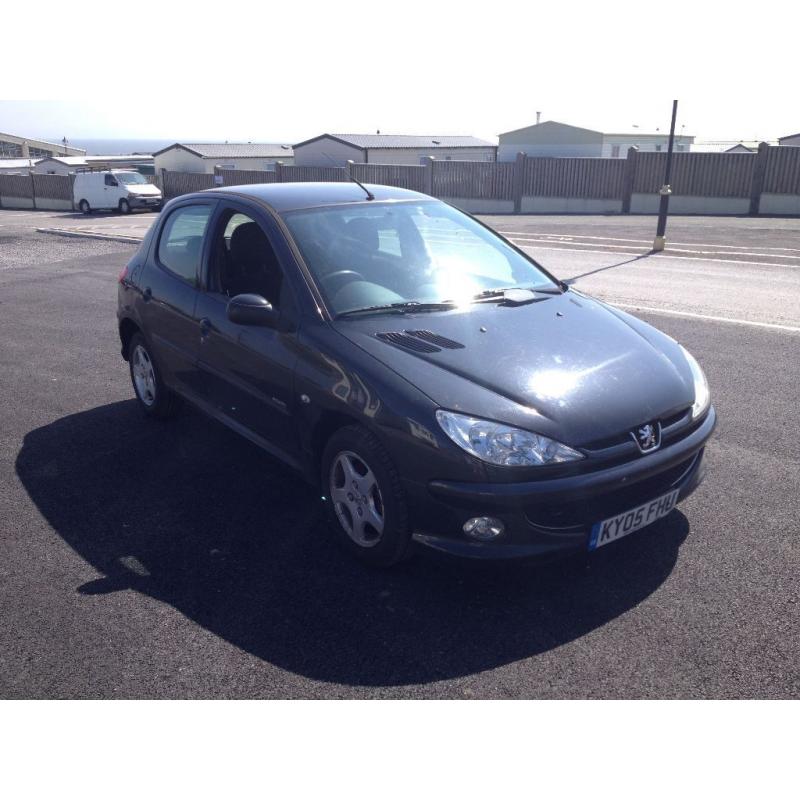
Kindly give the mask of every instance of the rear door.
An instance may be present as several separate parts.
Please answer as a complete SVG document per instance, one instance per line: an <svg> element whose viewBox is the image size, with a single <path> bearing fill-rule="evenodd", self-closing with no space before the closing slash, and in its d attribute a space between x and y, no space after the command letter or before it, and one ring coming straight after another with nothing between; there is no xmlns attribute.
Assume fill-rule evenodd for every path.
<svg viewBox="0 0 800 800"><path fill-rule="evenodd" d="M293 373L296 360L296 306L291 288L275 251L274 239L281 234L265 219L237 202L220 201L209 248L207 284L199 294L195 314L199 331L198 367L201 374L205 400L230 424L284 460L297 463L298 443L293 418ZM265 297L280 314L276 328L237 325L227 318L227 304L232 296L246 293L258 294Z"/></svg>
<svg viewBox="0 0 800 800"><path fill-rule="evenodd" d="M145 271L139 284L142 292L141 314L144 331L150 342L166 381L180 391L191 394L197 394L196 356L199 344L199 329L194 315L201 271L206 249L206 235L216 204L214 200L187 200L171 210L160 227Z"/></svg>

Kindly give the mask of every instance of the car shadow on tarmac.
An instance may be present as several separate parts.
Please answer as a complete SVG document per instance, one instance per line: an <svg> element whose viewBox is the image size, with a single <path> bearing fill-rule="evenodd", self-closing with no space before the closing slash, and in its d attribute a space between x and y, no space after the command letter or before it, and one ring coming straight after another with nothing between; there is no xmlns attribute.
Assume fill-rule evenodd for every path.
<svg viewBox="0 0 800 800"><path fill-rule="evenodd" d="M526 563L478 564L422 553L392 571L373 571L352 560L329 536L314 490L244 440L189 409L167 424L144 419L133 400L102 406L58 420L27 434L16 462L17 474L34 502L54 530L103 576L70 590L93 596L86 602L100 602L106 593L135 590L167 603L209 631L280 668L319 680L354 686L393 686L424 683L472 674L551 650L597 629L650 596L670 575L689 526L679 510L642 532L591 555L545 565Z"/></svg>

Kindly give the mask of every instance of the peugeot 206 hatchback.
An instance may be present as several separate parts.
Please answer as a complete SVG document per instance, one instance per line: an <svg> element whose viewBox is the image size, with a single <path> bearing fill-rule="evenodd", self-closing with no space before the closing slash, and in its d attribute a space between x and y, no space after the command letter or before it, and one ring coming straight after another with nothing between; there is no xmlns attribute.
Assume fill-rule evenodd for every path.
<svg viewBox="0 0 800 800"><path fill-rule="evenodd" d="M492 558L565 554L603 547L669 514L702 480L704 447L716 423L707 381L695 358L674 340L645 323L559 282L534 260L483 224L449 205L413 191L352 182L252 185L192 193L169 202L120 278L118 316L123 358L128 361L136 397L146 415L166 417L184 398L318 484L335 534L357 555L375 565L392 565L405 555L412 540L458 555Z"/></svg>

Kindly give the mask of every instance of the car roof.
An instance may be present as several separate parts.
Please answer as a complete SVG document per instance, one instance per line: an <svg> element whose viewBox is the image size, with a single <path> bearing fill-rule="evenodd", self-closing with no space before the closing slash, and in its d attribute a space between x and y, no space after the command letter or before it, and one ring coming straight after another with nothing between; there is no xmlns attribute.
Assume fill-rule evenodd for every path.
<svg viewBox="0 0 800 800"><path fill-rule="evenodd" d="M357 183L349 182L308 182L265 184L254 184L211 189L206 192L218 195L231 194L249 196L272 207L276 211L281 212L321 206L368 201L364 191ZM400 188L373 184L364 184L373 195L376 201L421 200L432 200L429 196L413 191Z"/></svg>

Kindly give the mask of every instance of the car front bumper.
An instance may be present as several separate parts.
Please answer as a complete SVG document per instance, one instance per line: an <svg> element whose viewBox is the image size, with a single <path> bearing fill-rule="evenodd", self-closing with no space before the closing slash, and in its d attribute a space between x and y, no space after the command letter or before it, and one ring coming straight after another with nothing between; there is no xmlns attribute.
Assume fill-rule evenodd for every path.
<svg viewBox="0 0 800 800"><path fill-rule="evenodd" d="M156 196L137 196L135 197L129 197L128 200L131 208L157 208L161 206L163 202L163 198Z"/></svg>
<svg viewBox="0 0 800 800"><path fill-rule="evenodd" d="M424 486L407 481L406 489L416 514L414 539L424 545L459 556L488 559L564 555L587 550L591 528L596 523L650 501L675 489L679 489L678 502L684 500L700 485L705 473L704 448L716 425L716 415L713 406L698 427L682 439L649 455L595 472L525 483L466 483L437 480ZM491 516L502 520L506 532L490 542L475 542L462 533L463 522L474 516Z"/></svg>

